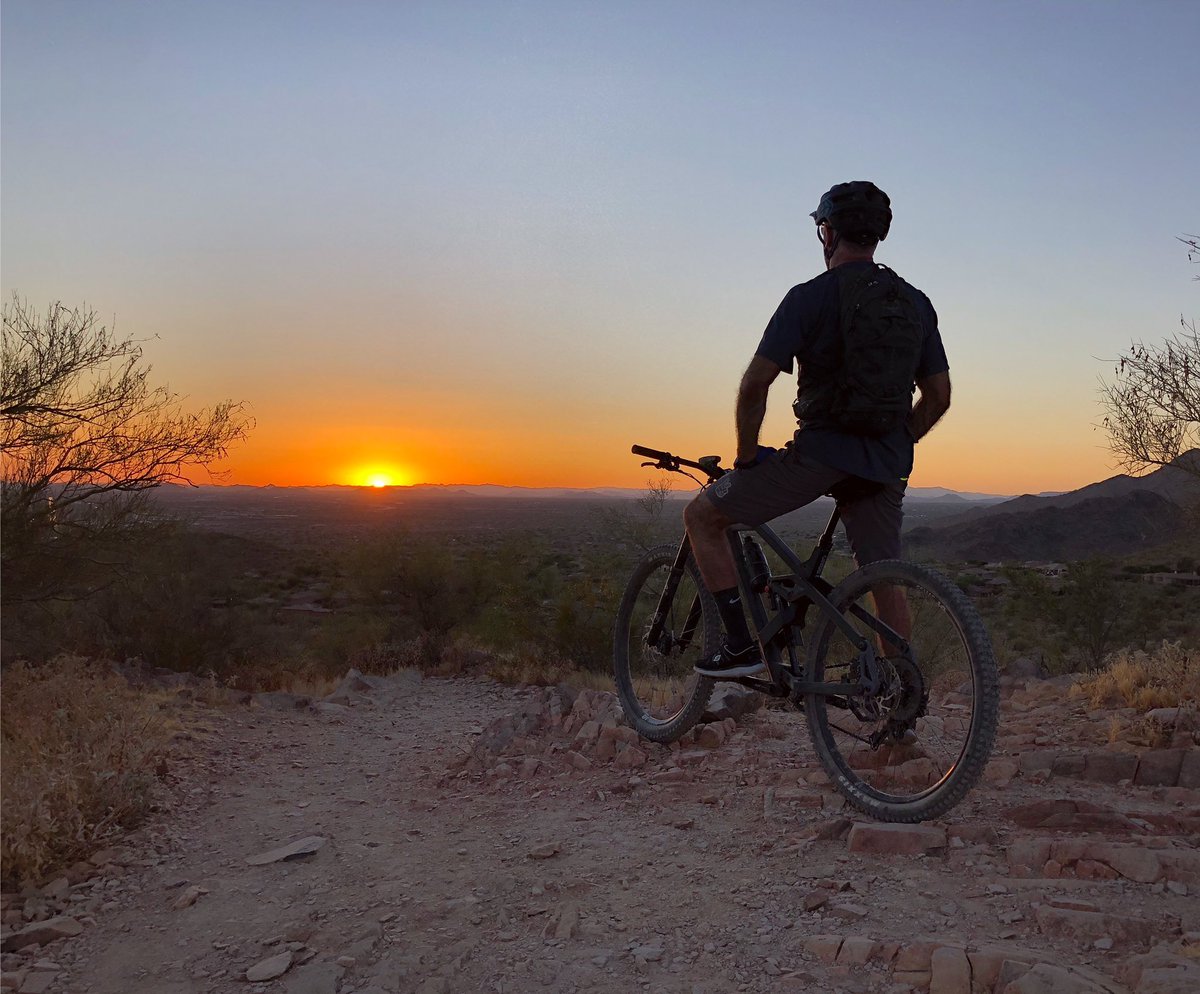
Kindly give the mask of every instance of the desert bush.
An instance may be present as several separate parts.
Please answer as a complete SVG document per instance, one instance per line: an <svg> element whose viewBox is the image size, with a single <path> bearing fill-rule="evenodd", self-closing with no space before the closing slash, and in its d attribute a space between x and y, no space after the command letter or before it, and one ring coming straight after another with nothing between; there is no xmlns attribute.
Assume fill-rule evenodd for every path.
<svg viewBox="0 0 1200 994"><path fill-rule="evenodd" d="M1072 688L1073 695L1086 697L1093 707L1132 707L1142 710L1177 706L1185 703L1200 704L1200 652L1177 643L1165 642L1151 652L1122 650L1110 657L1104 668L1082 680Z"/></svg>
<svg viewBox="0 0 1200 994"><path fill-rule="evenodd" d="M109 558L108 540L147 519L149 508L144 495L166 482L185 482L188 472L220 462L233 444L245 438L252 424L240 405L224 402L198 412L184 409L181 399L165 387L153 387L141 344L101 326L95 311L53 303L43 314L15 295L4 304L0 354L0 519L5 539L0 552L5 578L0 604L88 595L94 575L121 564Z"/></svg>
<svg viewBox="0 0 1200 994"><path fill-rule="evenodd" d="M0 857L4 885L19 886L44 880L49 874L91 854L122 831L136 825L149 811L156 758L166 746L168 736L162 717L148 698L131 690L123 680L99 664L76 657L60 657L39 668L17 663L4 670L0 729L5 757L1 770L4 801L0 823Z"/></svg>

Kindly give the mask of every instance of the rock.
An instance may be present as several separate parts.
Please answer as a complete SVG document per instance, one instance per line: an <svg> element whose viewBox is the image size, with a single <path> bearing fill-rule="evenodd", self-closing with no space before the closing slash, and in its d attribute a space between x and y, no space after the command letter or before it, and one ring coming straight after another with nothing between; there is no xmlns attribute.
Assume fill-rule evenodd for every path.
<svg viewBox="0 0 1200 994"><path fill-rule="evenodd" d="M1185 788L1200 789L1200 748L1191 748L1186 751L1182 761L1177 782L1179 787Z"/></svg>
<svg viewBox="0 0 1200 994"><path fill-rule="evenodd" d="M886 855L912 855L937 852L946 848L947 839L945 830L934 826L876 823L856 823L849 832L848 851L853 852Z"/></svg>
<svg viewBox="0 0 1200 994"><path fill-rule="evenodd" d="M941 946L933 951L931 958L931 971L930 994L971 994L971 969L966 953L962 949L951 946Z"/></svg>
<svg viewBox="0 0 1200 994"><path fill-rule="evenodd" d="M185 889L173 903L174 910L181 910L195 904L198 899L209 891L199 886L192 886Z"/></svg>
<svg viewBox="0 0 1200 994"><path fill-rule="evenodd" d="M1137 832L1139 828L1125 816L1116 811L1083 801L1064 798L1051 798L1011 808L1005 812L1008 818L1023 828L1044 828L1078 832L1101 831L1124 833Z"/></svg>
<svg viewBox="0 0 1200 994"><path fill-rule="evenodd" d="M971 967L972 979L980 991L991 991L999 989L997 985L1005 962L1010 961L1030 965L1039 961L1039 955L1023 949L1001 946L984 946L974 951L968 951L967 956Z"/></svg>
<svg viewBox="0 0 1200 994"><path fill-rule="evenodd" d="M580 917L578 907L572 903L562 909L553 928L553 936L558 939L570 939L578 934Z"/></svg>
<svg viewBox="0 0 1200 994"><path fill-rule="evenodd" d="M44 945L62 938L77 936L83 932L83 925L73 917L59 916L30 924L21 929L6 935L0 943L0 948L5 952L13 952L32 945Z"/></svg>
<svg viewBox="0 0 1200 994"><path fill-rule="evenodd" d="M264 865L276 862L295 859L316 853L324 846L326 839L320 836L309 836L283 846L245 859L249 865Z"/></svg>
<svg viewBox="0 0 1200 994"><path fill-rule="evenodd" d="M631 746L618 753L613 762L614 766L621 769L630 769L639 768L647 762L648 758L644 752L637 748Z"/></svg>
<svg viewBox="0 0 1200 994"><path fill-rule="evenodd" d="M293 960L293 954L290 950L265 959L246 970L246 977L248 981L256 983L274 979L283 975L291 967Z"/></svg>
<svg viewBox="0 0 1200 994"><path fill-rule="evenodd" d="M452 989L450 983L446 978L438 977L432 977L425 980L416 990L416 994L451 994Z"/></svg>
<svg viewBox="0 0 1200 994"><path fill-rule="evenodd" d="M714 749L720 747L724 742L726 737L724 725L718 722L705 725L698 731L696 739L698 745L707 749Z"/></svg>
<svg viewBox="0 0 1200 994"><path fill-rule="evenodd" d="M805 911L810 912L816 910L828 903L830 895L829 891L817 889L809 892L803 899L803 907Z"/></svg>
<svg viewBox="0 0 1200 994"><path fill-rule="evenodd" d="M289 976L285 985L286 994L336 994L338 983L344 973L343 969L335 963L327 962L311 963L300 967Z"/></svg>
<svg viewBox="0 0 1200 994"><path fill-rule="evenodd" d="M326 699L310 705L309 710L318 716L331 721L341 720L352 712L350 708L340 703L334 703Z"/></svg>
<svg viewBox="0 0 1200 994"><path fill-rule="evenodd" d="M1134 784L1142 786L1173 786L1178 783L1186 749L1159 749L1142 753L1138 761L1137 770L1134 776Z"/></svg>
<svg viewBox="0 0 1200 994"><path fill-rule="evenodd" d="M865 906L849 902L828 905L827 913L848 922L858 922L869 915L869 909Z"/></svg>
<svg viewBox="0 0 1200 994"><path fill-rule="evenodd" d="M737 720L760 709L765 699L762 694L731 683L725 683L718 686L712 695L708 705L701 716L701 722L717 722L727 718Z"/></svg>
<svg viewBox="0 0 1200 994"><path fill-rule="evenodd" d="M574 737L572 744L573 749L582 750L586 749L594 743L598 737L600 732L600 723L594 720L589 720L580 726Z"/></svg>
<svg viewBox="0 0 1200 994"><path fill-rule="evenodd" d="M1024 773L1041 772L1050 772L1055 761L1060 755L1058 750L1046 749L1023 750L1019 758L1020 771Z"/></svg>
<svg viewBox="0 0 1200 994"><path fill-rule="evenodd" d="M1099 986L1089 978L1074 970L1045 963L1038 963L1017 979L1007 984L1002 990L1002 994L1105 994L1105 988Z"/></svg>
<svg viewBox="0 0 1200 994"><path fill-rule="evenodd" d="M58 975L57 971L41 971L35 969L25 975L18 988L18 994L45 994L55 982Z"/></svg>
<svg viewBox="0 0 1200 994"><path fill-rule="evenodd" d="M985 770L984 777L985 783L991 786L1000 787L1007 786L1019 772L1019 763L1015 760L1002 757L994 757L989 762Z"/></svg>
<svg viewBox="0 0 1200 994"><path fill-rule="evenodd" d="M804 949L822 963L831 964L835 962L840 951L842 940L841 936L827 935L807 936L803 941Z"/></svg>
<svg viewBox="0 0 1200 994"><path fill-rule="evenodd" d="M1044 679L1048 674L1044 667L1039 663L1027 657L1020 657L1009 662L1003 669L1004 674L1020 679Z"/></svg>
<svg viewBox="0 0 1200 994"><path fill-rule="evenodd" d="M929 940L902 945L897 954L895 962L895 969L899 971L914 972L926 972L931 969L932 953L940 944Z"/></svg>
<svg viewBox="0 0 1200 994"><path fill-rule="evenodd" d="M557 843L547 843L530 850L527 854L527 858L538 860L544 860L549 859L559 854L562 851Z"/></svg>
<svg viewBox="0 0 1200 994"><path fill-rule="evenodd" d="M254 694L253 700L259 707L270 710L285 711L301 710L308 707L312 702L312 698L307 696L275 691Z"/></svg>
<svg viewBox="0 0 1200 994"><path fill-rule="evenodd" d="M662 959L664 951L661 946L647 945L640 945L634 947L631 951L631 955L636 959L646 962L657 962Z"/></svg>
<svg viewBox="0 0 1200 994"><path fill-rule="evenodd" d="M1138 761L1137 756L1132 753L1115 752L1110 750L1098 750L1084 754L1083 778L1097 782L1115 784L1123 780L1132 780L1136 772Z"/></svg>
<svg viewBox="0 0 1200 994"><path fill-rule="evenodd" d="M1039 906L1036 912L1036 919L1042 932L1050 937L1067 938L1090 942L1103 937L1109 937L1120 943L1149 943L1157 934L1159 930L1155 923L1134 917L1100 912L1056 907L1047 904Z"/></svg>
<svg viewBox="0 0 1200 994"><path fill-rule="evenodd" d="M1007 849L1007 856L1011 875L1019 877L1031 877L1050 859L1051 839L1019 839L1011 842Z"/></svg>
<svg viewBox="0 0 1200 994"><path fill-rule="evenodd" d="M878 943L869 938L857 936L848 936L843 941L836 957L836 963L854 966L862 966L870 961Z"/></svg>

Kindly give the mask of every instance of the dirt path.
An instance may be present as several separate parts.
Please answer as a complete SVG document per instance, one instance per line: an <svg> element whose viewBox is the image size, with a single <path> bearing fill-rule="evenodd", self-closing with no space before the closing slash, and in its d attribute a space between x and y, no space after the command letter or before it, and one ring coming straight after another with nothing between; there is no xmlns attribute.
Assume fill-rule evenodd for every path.
<svg viewBox="0 0 1200 994"><path fill-rule="evenodd" d="M1200 791L1193 788L1104 784L1038 769L1075 773L1075 755L1124 754L1104 747L1107 715L1089 715L1054 687L1017 686L1005 701L1004 734L986 784L939 824L880 838L841 807L813 760L801 717L778 709L747 716L718 748L637 749L582 727L612 708L603 696L586 692L558 717L549 693L465 680L418 682L402 673L340 709L285 711L194 706L186 711L194 757L178 766L180 798L173 809L130 841L96 880L78 884L60 906L86 923L81 935L4 955L5 984L21 989L106 994L352 994L557 991L653 992L814 991L886 992L1181 991L1199 990ZM311 855L253 866L247 858L313 835L325 841ZM463 743L474 741L476 754L463 768Z"/></svg>

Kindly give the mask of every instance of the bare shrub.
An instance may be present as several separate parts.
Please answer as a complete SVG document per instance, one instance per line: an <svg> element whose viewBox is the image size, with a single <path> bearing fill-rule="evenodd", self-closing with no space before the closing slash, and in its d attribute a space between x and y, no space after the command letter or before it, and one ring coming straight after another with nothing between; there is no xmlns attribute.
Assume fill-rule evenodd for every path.
<svg viewBox="0 0 1200 994"><path fill-rule="evenodd" d="M38 601L65 596L85 596L107 579L97 566L114 566L107 541L148 516L145 493L166 482L186 482L187 471L212 465L226 456L231 445L245 438L252 424L240 405L228 401L200 411L185 411L180 398L164 386L152 386L141 344L101 325L94 311L54 303L42 314L15 295L4 305L0 363L0 518L5 538L0 554L6 579L0 602Z"/></svg>
<svg viewBox="0 0 1200 994"><path fill-rule="evenodd" d="M4 885L19 886L44 880L47 875L91 854L123 831L139 823L149 810L156 758L166 746L168 735L164 720L148 698L135 692L120 678L100 665L77 657L60 657L37 669L18 663L4 670L0 729L4 753L1 776L4 800L0 825L0 852Z"/></svg>
<svg viewBox="0 0 1200 994"><path fill-rule="evenodd" d="M1110 657L1104 668L1082 680L1072 688L1073 695L1086 697L1093 707L1132 707L1143 711L1161 707L1175 707L1189 702L1200 706L1200 653L1176 643L1165 642L1151 652L1122 650Z"/></svg>

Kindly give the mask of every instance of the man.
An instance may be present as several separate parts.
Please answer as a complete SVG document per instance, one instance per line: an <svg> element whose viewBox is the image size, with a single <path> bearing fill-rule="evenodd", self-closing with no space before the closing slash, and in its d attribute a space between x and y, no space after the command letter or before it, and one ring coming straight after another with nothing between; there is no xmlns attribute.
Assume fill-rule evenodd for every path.
<svg viewBox="0 0 1200 994"><path fill-rule="evenodd" d="M873 261L876 246L888 233L892 217L889 197L871 182L838 183L822 197L814 217L827 271L790 291L776 310L740 383L736 407L737 454L733 471L699 494L685 510L685 525L703 580L716 601L727 637L718 653L695 670L718 679L750 675L763 668L762 656L748 629L726 531L732 524L757 525L807 504L835 488L850 544L858 565L899 557L903 494L912 468L914 443L928 433L950 406L950 378L934 309L925 295ZM769 388L781 372L790 370L798 364L797 431L783 451L758 445ZM901 634L908 634L907 606L901 591L876 594L881 618ZM883 383L889 377L899 381L901 401ZM890 328L881 336L860 327L865 322ZM866 386L853 384L855 373L868 370ZM851 409L867 407L865 421ZM914 389L920 393L915 407L910 403ZM889 319L876 316L889 306Z"/></svg>

